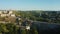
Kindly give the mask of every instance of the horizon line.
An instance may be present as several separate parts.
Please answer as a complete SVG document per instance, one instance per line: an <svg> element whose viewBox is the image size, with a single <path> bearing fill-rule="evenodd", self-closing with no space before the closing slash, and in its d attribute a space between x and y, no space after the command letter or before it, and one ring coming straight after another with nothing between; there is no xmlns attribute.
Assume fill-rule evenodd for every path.
<svg viewBox="0 0 60 34"><path fill-rule="evenodd" d="M11 10L22 11L60 11L60 10L47 10L35 9L27 10L15 9L0 9L0 11L5 10Z"/></svg>

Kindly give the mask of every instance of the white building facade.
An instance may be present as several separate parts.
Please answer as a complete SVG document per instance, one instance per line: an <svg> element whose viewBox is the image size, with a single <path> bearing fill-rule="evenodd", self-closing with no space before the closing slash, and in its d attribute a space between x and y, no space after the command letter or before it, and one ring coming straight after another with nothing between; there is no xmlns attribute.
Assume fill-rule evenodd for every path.
<svg viewBox="0 0 60 34"><path fill-rule="evenodd" d="M13 11L0 11L0 15L1 17L10 16L15 17L15 14L13 14Z"/></svg>

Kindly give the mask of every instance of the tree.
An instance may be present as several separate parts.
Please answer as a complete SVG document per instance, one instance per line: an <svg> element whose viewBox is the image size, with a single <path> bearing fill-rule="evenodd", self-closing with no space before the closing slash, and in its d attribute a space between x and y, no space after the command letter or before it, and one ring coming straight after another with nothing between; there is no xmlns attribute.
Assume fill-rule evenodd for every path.
<svg viewBox="0 0 60 34"><path fill-rule="evenodd" d="M0 23L0 33L4 33L4 34L8 32L9 32L9 31L6 26L6 24Z"/></svg>
<svg viewBox="0 0 60 34"><path fill-rule="evenodd" d="M26 34L26 30L24 29L22 29L21 32L21 34Z"/></svg>
<svg viewBox="0 0 60 34"><path fill-rule="evenodd" d="M9 30L8 34L17 34L17 32L19 28L20 27L16 27L18 26L13 23L9 23L7 24L6 25L8 30Z"/></svg>
<svg viewBox="0 0 60 34"><path fill-rule="evenodd" d="M38 32L36 26L33 26L31 30L31 34L38 34Z"/></svg>

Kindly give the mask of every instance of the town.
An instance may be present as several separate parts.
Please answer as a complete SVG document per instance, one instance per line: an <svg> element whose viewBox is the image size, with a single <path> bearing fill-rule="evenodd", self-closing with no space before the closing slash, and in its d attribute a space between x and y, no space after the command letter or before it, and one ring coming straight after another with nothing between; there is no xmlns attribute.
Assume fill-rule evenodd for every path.
<svg viewBox="0 0 60 34"><path fill-rule="evenodd" d="M0 0L0 34L60 34L60 0Z"/></svg>
<svg viewBox="0 0 60 34"><path fill-rule="evenodd" d="M0 29L1 30L1 34L3 33L3 34L12 34L13 33L13 34L17 34L18 33L18 34L33 34L34 33L34 34L39 34L42 33L43 31L45 31L45 30L49 32L52 32L52 28L55 33L57 31L59 32L58 30L59 30L59 26L60 26L60 21L59 21L60 12L59 11L36 11L34 10L34 11L15 11L15 10L0 10L0 24L1 25L0 28L2 28ZM54 30L56 30L55 32ZM3 29L3 28L5 28ZM11 31L13 31L11 32ZM12 29L11 29L12 28ZM2 29L2 30L1 29ZM33 31L33 32L32 32ZM41 32L40 32L41 31ZM45 33L45 32L44 33Z"/></svg>

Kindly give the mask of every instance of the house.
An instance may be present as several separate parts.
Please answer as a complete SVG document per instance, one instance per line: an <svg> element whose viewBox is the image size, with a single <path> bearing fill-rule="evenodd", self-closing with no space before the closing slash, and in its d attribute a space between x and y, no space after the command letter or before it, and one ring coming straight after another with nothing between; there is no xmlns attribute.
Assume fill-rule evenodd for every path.
<svg viewBox="0 0 60 34"><path fill-rule="evenodd" d="M14 11L9 11L9 14L12 14L13 12Z"/></svg>
<svg viewBox="0 0 60 34"><path fill-rule="evenodd" d="M10 14L10 16L15 17L15 14Z"/></svg>
<svg viewBox="0 0 60 34"><path fill-rule="evenodd" d="M2 11L0 11L0 14L2 14Z"/></svg>
<svg viewBox="0 0 60 34"><path fill-rule="evenodd" d="M30 26L26 26L26 29L29 30L30 30Z"/></svg>

